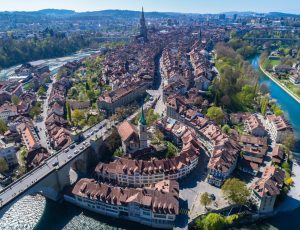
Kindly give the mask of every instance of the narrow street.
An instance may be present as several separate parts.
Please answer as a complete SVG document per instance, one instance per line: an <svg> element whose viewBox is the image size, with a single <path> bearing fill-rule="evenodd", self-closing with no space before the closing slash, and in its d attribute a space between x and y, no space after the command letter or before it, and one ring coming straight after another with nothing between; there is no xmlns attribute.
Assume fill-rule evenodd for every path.
<svg viewBox="0 0 300 230"><path fill-rule="evenodd" d="M47 118L48 104L49 99L51 91L52 91L53 84L56 82L56 75L54 70L51 74L51 77L52 83L49 84L48 87L46 94L46 98L47 99L43 100L42 111L43 111L39 118L42 118L35 121L34 120L34 125L36 126L38 131L38 135L40 139L40 143L43 147L47 149L49 153L51 153L52 154L56 152L51 148L49 139L48 138L46 134L46 129L45 122Z"/></svg>

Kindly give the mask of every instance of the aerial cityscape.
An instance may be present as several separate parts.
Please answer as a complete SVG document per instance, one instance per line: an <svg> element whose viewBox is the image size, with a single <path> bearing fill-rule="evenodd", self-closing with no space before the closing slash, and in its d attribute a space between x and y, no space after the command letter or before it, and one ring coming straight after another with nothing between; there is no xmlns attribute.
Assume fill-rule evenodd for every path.
<svg viewBox="0 0 300 230"><path fill-rule="evenodd" d="M228 2L224 0L216 1L175 0L172 4L165 0L121 1L67 0L42 2L35 0L5 3L0 1L0 230L109 229L173 229L210 230L299 229L300 217L300 6L289 0L280 2L251 0Z"/></svg>

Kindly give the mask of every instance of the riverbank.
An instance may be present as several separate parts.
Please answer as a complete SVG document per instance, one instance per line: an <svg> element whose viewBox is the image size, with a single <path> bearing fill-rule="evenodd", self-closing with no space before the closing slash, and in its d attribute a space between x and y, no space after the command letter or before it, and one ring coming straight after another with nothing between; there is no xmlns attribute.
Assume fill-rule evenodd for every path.
<svg viewBox="0 0 300 230"><path fill-rule="evenodd" d="M262 66L262 64L259 64L260 70L275 83L280 87L287 93L296 101L300 104L300 97L296 96L293 92L279 81L274 77L273 78L272 74L265 70Z"/></svg>

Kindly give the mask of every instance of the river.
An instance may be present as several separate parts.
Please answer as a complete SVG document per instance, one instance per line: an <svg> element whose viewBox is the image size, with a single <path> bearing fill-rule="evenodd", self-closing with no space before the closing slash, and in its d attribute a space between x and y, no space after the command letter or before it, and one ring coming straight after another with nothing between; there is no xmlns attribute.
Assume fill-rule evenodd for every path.
<svg viewBox="0 0 300 230"><path fill-rule="evenodd" d="M100 229L106 230L115 229L148 229L137 224L136 224L101 216L91 212L83 210L65 202L61 203L57 203L46 199L40 196L28 196L17 202L10 209L0 220L0 230L13 229L26 229L43 230L48 229L52 230L61 229L71 230ZM266 84L269 88L272 98L276 99L278 103L285 112L286 116L294 127L296 137L300 140L300 120L299 116L300 112L300 105L283 90L260 71L260 84ZM292 212L281 213L276 216L256 224L245 227L237 228L233 228L236 230L250 230L261 229L265 230L288 229L299 229L300 223L300 208L299 208ZM258 62L260 61L258 56L249 61L255 69L259 70ZM299 152L300 147L299 142L295 151Z"/></svg>

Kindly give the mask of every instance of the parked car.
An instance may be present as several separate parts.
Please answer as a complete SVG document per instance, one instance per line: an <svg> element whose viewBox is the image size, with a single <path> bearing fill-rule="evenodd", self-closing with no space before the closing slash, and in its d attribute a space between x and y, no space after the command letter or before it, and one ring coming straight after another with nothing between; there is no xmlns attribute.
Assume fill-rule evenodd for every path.
<svg viewBox="0 0 300 230"><path fill-rule="evenodd" d="M55 167L59 165L59 162L57 161L53 163L52 166Z"/></svg>

